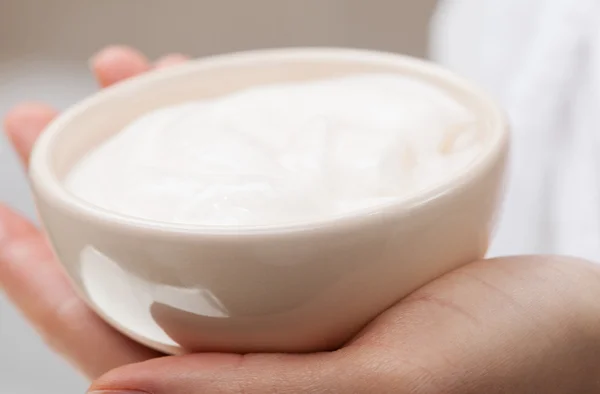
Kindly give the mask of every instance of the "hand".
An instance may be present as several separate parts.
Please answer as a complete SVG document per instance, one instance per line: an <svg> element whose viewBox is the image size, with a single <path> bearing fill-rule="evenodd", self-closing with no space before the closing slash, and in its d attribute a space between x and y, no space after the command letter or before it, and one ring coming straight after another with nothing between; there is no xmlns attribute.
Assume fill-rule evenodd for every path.
<svg viewBox="0 0 600 394"><path fill-rule="evenodd" d="M92 379L116 367L153 358L161 355L126 338L107 325L78 298L72 289L59 264L54 258L43 234L32 224L6 207L0 205L0 286L52 348L68 359L87 376ZM102 51L92 59L92 69L101 86L105 87L155 68L167 67L185 61L185 57L177 54L167 55L151 65L143 55L132 49L121 47L111 47ZM7 114L4 124L8 136L24 165L27 165L32 146L40 133L59 112L49 106L37 103L29 103L17 106Z"/></svg>
<svg viewBox="0 0 600 394"><path fill-rule="evenodd" d="M300 355L253 354L249 355L205 354L155 358L162 356L127 339L111 329L82 303L70 288L42 235L30 224L6 208L1 208L0 217L0 284L52 347L69 359L92 379L112 370L95 381L91 390L109 393L122 391L159 394L230 393L373 393L476 394L583 393L600 392L600 267L581 261L555 257L517 257L476 262L446 275L425 286L377 318L343 348L334 352ZM13 110L7 117L6 130L25 163L35 138L56 113L45 105L26 105ZM138 52L122 48L111 48L96 56L93 67L103 87L152 68Z"/></svg>

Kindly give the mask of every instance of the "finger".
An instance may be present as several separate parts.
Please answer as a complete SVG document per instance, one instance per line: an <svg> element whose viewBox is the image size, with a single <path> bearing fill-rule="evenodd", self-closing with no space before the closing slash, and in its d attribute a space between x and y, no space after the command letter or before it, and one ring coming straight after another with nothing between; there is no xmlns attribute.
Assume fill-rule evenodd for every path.
<svg viewBox="0 0 600 394"><path fill-rule="evenodd" d="M178 65L187 62L189 59L189 57L185 55L177 53L173 53L162 57L157 60L154 64L155 69L160 69L164 68Z"/></svg>
<svg viewBox="0 0 600 394"><path fill-rule="evenodd" d="M23 163L27 165L32 148L39 135L53 119L57 116L58 112L53 108L45 104L32 102L20 104L9 111L4 120L4 128L7 135Z"/></svg>
<svg viewBox="0 0 600 394"><path fill-rule="evenodd" d="M147 58L138 50L125 46L111 46L102 50L93 56L90 62L90 66L101 87L106 87L141 74L151 69L151 66Z"/></svg>
<svg viewBox="0 0 600 394"><path fill-rule="evenodd" d="M391 392L385 390L383 385L387 380L385 371L380 371L378 380L372 379L376 374L368 360L360 360L354 356L339 352L303 355L262 354L244 355L218 354L199 354L176 357L168 357L128 366L112 371L94 383L90 389L89 393L124 393L181 394L211 393L278 394L291 393L297 394L310 393L378 393ZM395 390L401 390L400 386L395 386Z"/></svg>
<svg viewBox="0 0 600 394"><path fill-rule="evenodd" d="M88 377L94 378L116 367L130 363L142 361L158 354L127 339L108 326L77 297L43 236L30 222L0 204L0 286L50 346L68 359Z"/></svg>

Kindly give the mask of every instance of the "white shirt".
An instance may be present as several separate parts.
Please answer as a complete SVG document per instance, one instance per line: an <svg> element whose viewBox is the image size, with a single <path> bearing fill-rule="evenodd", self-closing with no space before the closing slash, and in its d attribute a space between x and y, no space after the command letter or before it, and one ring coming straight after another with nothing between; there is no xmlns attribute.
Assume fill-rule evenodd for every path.
<svg viewBox="0 0 600 394"><path fill-rule="evenodd" d="M600 261L600 23L600 0L449 0L439 8L432 25L431 52L433 59L474 80L489 90L507 110L512 126L513 147L509 186L502 219L490 254L497 255L537 253L551 253L572 255Z"/></svg>

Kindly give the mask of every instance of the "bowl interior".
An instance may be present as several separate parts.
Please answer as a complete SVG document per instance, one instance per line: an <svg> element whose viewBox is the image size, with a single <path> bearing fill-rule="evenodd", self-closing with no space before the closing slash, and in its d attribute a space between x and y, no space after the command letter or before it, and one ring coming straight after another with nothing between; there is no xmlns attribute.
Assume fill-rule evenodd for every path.
<svg viewBox="0 0 600 394"><path fill-rule="evenodd" d="M476 88L445 70L426 62L398 55L356 50L336 49L289 49L251 52L220 56L192 61L187 64L141 76L104 90L69 109L46 130L36 145L32 160L32 177L42 182L65 202L77 205L85 204L64 189L63 181L70 169L84 155L100 143L119 131L134 119L154 109L187 101L219 96L252 86L284 82L320 79L359 73L382 72L412 75L440 87L474 113L481 124L478 129L483 142L480 156L463 172L467 173L502 149L505 131L503 116L494 103ZM446 179L440 189L456 183L456 179ZM427 192L422 190L416 198L428 199ZM454 178L462 176L457 173Z"/></svg>
<svg viewBox="0 0 600 394"><path fill-rule="evenodd" d="M389 72L413 75L431 82L447 90L453 96L476 113L485 110L480 100L452 81L435 74L430 70L417 67L417 61L405 59L394 64L375 62L368 57L362 60L358 57L352 60L343 57L327 56L318 57L270 56L252 58L241 56L237 62L234 57L224 56L221 62L197 61L181 67L130 81L93 97L78 108L60 133L55 133L50 150L50 162L53 173L62 180L73 165L88 151L120 130L136 118L154 109L187 101L215 97L253 86L273 83L320 79L357 73L380 72ZM490 140L489 128L480 128L484 138Z"/></svg>

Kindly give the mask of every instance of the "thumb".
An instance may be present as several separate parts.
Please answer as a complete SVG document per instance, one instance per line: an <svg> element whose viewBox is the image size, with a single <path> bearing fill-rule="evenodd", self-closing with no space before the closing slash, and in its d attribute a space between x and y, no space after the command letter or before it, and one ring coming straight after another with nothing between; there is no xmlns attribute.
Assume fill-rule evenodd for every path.
<svg viewBox="0 0 600 394"><path fill-rule="evenodd" d="M377 390L364 375L368 373L368 361L363 364L343 350L337 352L300 355L285 354L253 354L245 355L223 354L198 354L160 358L119 368L103 376L92 385L89 394L181 394L230 393L234 394L305 393L371 393Z"/></svg>

